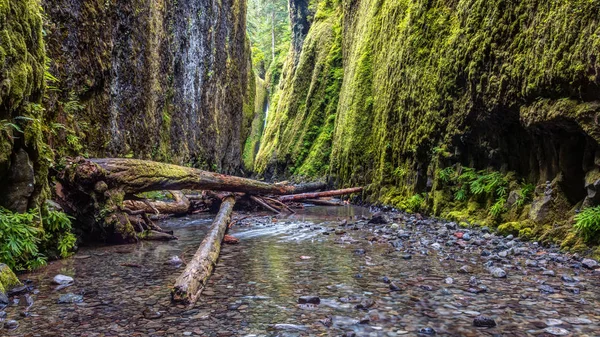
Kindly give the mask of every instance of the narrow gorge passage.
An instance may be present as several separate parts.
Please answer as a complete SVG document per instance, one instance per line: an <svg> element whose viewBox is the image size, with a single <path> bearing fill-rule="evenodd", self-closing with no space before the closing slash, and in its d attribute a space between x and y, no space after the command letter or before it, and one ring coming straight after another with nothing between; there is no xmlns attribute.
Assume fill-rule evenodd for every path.
<svg viewBox="0 0 600 337"><path fill-rule="evenodd" d="M445 336L600 336L600 21L600 0L0 0L0 336L340 336L344 337Z"/></svg>

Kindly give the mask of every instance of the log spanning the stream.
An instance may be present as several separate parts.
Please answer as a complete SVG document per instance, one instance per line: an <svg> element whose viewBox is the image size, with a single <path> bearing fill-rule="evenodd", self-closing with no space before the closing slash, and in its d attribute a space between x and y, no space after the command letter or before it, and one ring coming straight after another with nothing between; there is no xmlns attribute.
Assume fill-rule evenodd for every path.
<svg viewBox="0 0 600 337"><path fill-rule="evenodd" d="M156 213L157 205L142 201L141 207L128 208L128 206L139 205L139 199L135 195L143 192L165 190L180 190L184 189L235 192L241 192L253 195L283 195L321 188L326 186L322 183L313 183L296 186L287 184L272 184L250 179L215 173L192 168L145 160L114 158L92 159L77 158L68 161L64 168L57 173L56 193L58 201L69 214L75 217L91 240L101 240L117 243L135 242L142 238L148 238L148 231L160 231L160 227L153 224L148 217L136 212L142 209ZM132 217L140 220L131 222Z"/></svg>
<svg viewBox="0 0 600 337"><path fill-rule="evenodd" d="M220 253L221 244L228 226L235 201L235 196L228 196L223 199L220 209L209 230L192 259L187 265L184 271L177 279L171 291L171 298L174 302L186 304L191 304L195 303L200 295L213 271Z"/></svg>
<svg viewBox="0 0 600 337"><path fill-rule="evenodd" d="M305 193L289 195L280 196L278 199L283 202L290 201L298 201L308 199L315 199L324 197L328 197L344 195L361 192L363 189L363 187L356 187L352 188L320 192Z"/></svg>
<svg viewBox="0 0 600 337"><path fill-rule="evenodd" d="M216 173L192 168L145 160L114 158L106 158L102 159L90 159L87 163L97 165L102 171L100 175L109 186L117 187L127 194L135 194L148 191L167 190L181 190L186 189L237 192L243 192L253 194L268 194L279 195L299 193L303 186L297 188L293 185L281 184L272 184L250 179Z"/></svg>

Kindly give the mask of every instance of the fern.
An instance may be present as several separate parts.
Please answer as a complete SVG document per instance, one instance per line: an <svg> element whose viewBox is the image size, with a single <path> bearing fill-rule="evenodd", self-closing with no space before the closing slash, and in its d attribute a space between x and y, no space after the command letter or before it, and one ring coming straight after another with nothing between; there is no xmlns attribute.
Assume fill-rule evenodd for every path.
<svg viewBox="0 0 600 337"><path fill-rule="evenodd" d="M516 208L517 207L521 207L531 200L535 187L533 184L524 184L521 188L518 193L518 197L515 203Z"/></svg>
<svg viewBox="0 0 600 337"><path fill-rule="evenodd" d="M467 199L467 193L465 189L464 188L460 188L455 194L454 196L456 201L463 201Z"/></svg>
<svg viewBox="0 0 600 337"><path fill-rule="evenodd" d="M492 206L489 211L489 214L493 216L493 217L497 217L499 216L506 211L506 210L504 206L507 200L503 197L501 197L497 199L497 201Z"/></svg>
<svg viewBox="0 0 600 337"><path fill-rule="evenodd" d="M594 241L598 240L598 236L600 233L600 206L585 208L584 210L575 216L575 223L574 227L578 233L580 233L586 241Z"/></svg>
<svg viewBox="0 0 600 337"><path fill-rule="evenodd" d="M454 167L447 167L440 171L439 170L438 176L441 181L445 183L448 183L453 180L454 177L456 173Z"/></svg>

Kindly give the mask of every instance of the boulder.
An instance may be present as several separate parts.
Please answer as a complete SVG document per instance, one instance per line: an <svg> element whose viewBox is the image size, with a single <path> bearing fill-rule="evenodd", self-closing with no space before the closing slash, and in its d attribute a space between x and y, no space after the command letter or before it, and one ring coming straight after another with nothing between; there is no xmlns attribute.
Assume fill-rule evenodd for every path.
<svg viewBox="0 0 600 337"><path fill-rule="evenodd" d="M12 288L21 284L21 283L17 277L10 268L6 264L0 263L0 304L6 298L7 301L6 292L7 290Z"/></svg>

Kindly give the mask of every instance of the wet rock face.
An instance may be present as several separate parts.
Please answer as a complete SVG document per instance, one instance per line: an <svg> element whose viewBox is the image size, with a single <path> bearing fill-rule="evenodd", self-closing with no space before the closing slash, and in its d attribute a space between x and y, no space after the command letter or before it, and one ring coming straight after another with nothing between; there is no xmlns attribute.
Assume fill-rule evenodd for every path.
<svg viewBox="0 0 600 337"><path fill-rule="evenodd" d="M212 1L170 0L145 0L130 2L87 2L80 0L46 1L42 3L49 18L47 44L48 54L52 62L50 71L60 80L61 93L53 93L47 104L49 109L58 113L57 119L76 120L79 128L87 137L85 143L94 156L119 156L130 155L141 158L192 164L198 166L231 173L239 168L241 148L246 130L242 108L248 95L249 54L245 38L245 0ZM61 103L72 99L72 95L84 107L80 110L64 112Z"/></svg>
<svg viewBox="0 0 600 337"><path fill-rule="evenodd" d="M28 154L21 148L13 157L9 171L4 180L3 186L4 193L0 197L0 204L9 209L16 212L25 212L28 207L30 199L34 190L35 181L33 165L29 158Z"/></svg>

